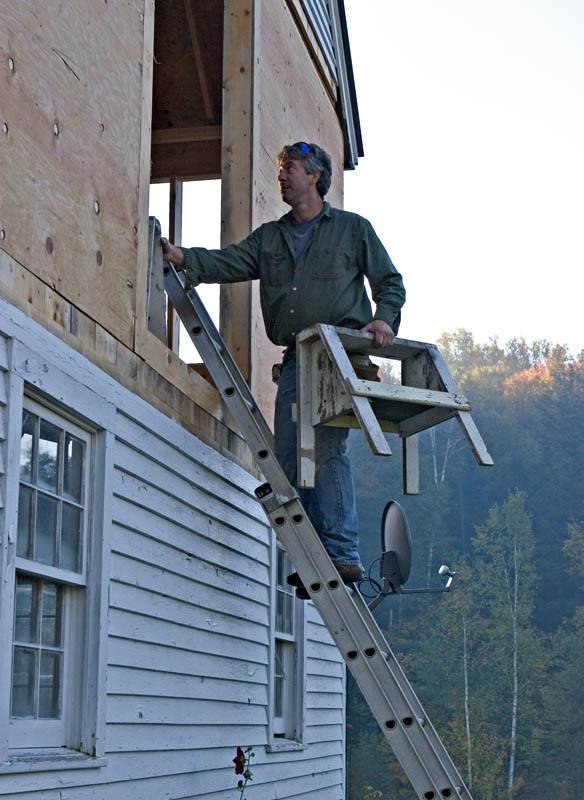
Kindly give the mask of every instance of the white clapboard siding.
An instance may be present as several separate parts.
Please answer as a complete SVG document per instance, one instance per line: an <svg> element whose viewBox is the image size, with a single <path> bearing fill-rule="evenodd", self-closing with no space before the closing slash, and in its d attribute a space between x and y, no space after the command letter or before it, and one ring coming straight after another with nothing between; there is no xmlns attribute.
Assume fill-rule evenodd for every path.
<svg viewBox="0 0 584 800"><path fill-rule="evenodd" d="M235 773L231 770L199 773L200 772L127 781L117 784L117 794L112 793L113 786L105 784L89 785L67 788L61 787L42 792L42 800L107 800L121 796L126 800L197 800L233 800L238 797ZM318 772L304 774L295 772L291 775L267 781L260 780L257 769L249 792L250 800L280 800L305 798L327 800L333 797L344 800L338 777L340 773L340 756L333 762L324 761ZM11 800L39 800L37 792L27 792L11 795Z"/></svg>
<svg viewBox="0 0 584 800"><path fill-rule="evenodd" d="M107 700L105 707L105 765L98 768L36 770L26 773L0 774L0 796L28 800L233 800L238 796L232 760L237 746L256 748L249 800L301 799L344 800L344 709L345 673L342 661L314 607L308 602L305 617L305 697L302 748L270 749L269 735L272 601L271 570L272 532L253 492L259 481L147 404L19 312L0 300L0 334L15 335L26 345L30 381L49 394L54 370L60 370L70 385L79 385L79 397L87 397L87 405L77 411L101 428L105 417L93 418L91 397L104 399L113 410L108 428L115 438L108 510L111 514L108 598ZM0 339L0 380L10 375ZM0 449L4 440L4 420L0 418Z"/></svg>
<svg viewBox="0 0 584 800"><path fill-rule="evenodd" d="M127 791L132 783L159 777L211 772L216 776L222 776L221 783L215 780L214 789L221 787L234 787L234 774L232 765L233 749L227 746L218 748L208 748L190 751L178 750L152 751L148 753L138 752L118 752L108 754L108 770L92 770L92 783L101 787L103 791L110 791L108 784L122 783ZM313 745L309 758L306 750L299 752L295 761L291 762L287 753L273 753L269 762L265 764L255 774L254 783L265 775L272 780L280 780L291 774L306 774L316 765L333 764L340 758L337 747L330 743ZM47 784L46 773L33 773L28 776L26 792L41 792ZM76 770L59 774L58 786L64 789L76 787L82 774ZM82 786L89 781L81 781Z"/></svg>

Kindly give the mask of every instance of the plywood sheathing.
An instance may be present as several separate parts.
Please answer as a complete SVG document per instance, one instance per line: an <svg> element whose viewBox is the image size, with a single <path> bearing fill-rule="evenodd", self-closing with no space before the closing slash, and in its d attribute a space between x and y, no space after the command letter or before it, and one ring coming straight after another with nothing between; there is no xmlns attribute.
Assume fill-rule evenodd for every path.
<svg viewBox="0 0 584 800"><path fill-rule="evenodd" d="M57 3L3 3L0 33L0 90L4 128L0 133L0 225L5 234L0 246L34 274L127 345L132 347L136 297L136 261L140 157L137 145L140 139L144 2L98 3L86 0Z"/></svg>
<svg viewBox="0 0 584 800"><path fill-rule="evenodd" d="M100 325L59 295L0 249L0 295L19 308L116 379L121 384L178 422L197 437L226 456L235 460L248 471L254 471L253 461L244 442L220 420L221 406L218 394L204 379L183 365L184 375L175 374L170 380L163 376L111 335ZM193 397L197 397L199 404L193 402Z"/></svg>

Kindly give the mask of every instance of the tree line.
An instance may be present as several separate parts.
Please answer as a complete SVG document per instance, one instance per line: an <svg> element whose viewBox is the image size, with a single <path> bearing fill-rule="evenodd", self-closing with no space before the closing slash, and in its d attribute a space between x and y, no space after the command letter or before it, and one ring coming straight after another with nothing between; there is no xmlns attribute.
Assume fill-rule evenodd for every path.
<svg viewBox="0 0 584 800"><path fill-rule="evenodd" d="M385 502L396 498L406 510L412 532L414 555L410 586L441 585L436 572L441 563L448 562L457 574L450 594L387 598L375 614L475 800L580 800L584 795L584 734L579 718L584 704L584 490L584 352L574 357L564 346L515 339L502 346L495 339L480 345L467 330L443 335L439 345L461 390L471 401L474 418L496 463L494 468L478 468L454 420L420 434L421 495L402 498L400 465L371 455L361 434L352 434L350 443L359 506L362 558L367 565L380 556L379 523ZM350 800L410 798L414 795L365 706L357 687L348 681L348 779ZM400 453L399 440L391 441L393 452Z"/></svg>

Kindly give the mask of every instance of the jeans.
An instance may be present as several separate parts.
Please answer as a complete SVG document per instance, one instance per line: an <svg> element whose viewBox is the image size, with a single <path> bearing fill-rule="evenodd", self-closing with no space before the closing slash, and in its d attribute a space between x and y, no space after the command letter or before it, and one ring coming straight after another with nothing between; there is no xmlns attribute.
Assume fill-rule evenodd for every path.
<svg viewBox="0 0 584 800"><path fill-rule="evenodd" d="M315 487L311 489L298 489L300 499L312 524L319 536L328 554L335 563L347 565L360 565L358 550L358 528L354 486L350 463L346 453L349 429L322 426L315 431ZM297 488L297 454L296 425L291 416L291 407L296 401L296 355L290 355L284 361L278 385L275 409L275 454L290 482Z"/></svg>

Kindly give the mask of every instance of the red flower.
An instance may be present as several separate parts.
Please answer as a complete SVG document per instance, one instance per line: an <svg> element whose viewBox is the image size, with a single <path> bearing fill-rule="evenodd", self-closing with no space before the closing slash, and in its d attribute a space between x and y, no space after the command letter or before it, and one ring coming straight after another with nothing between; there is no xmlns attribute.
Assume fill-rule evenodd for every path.
<svg viewBox="0 0 584 800"><path fill-rule="evenodd" d="M245 756L244 752L241 747L237 747L236 753L236 757L232 760L235 765L235 774L243 774L245 767Z"/></svg>

